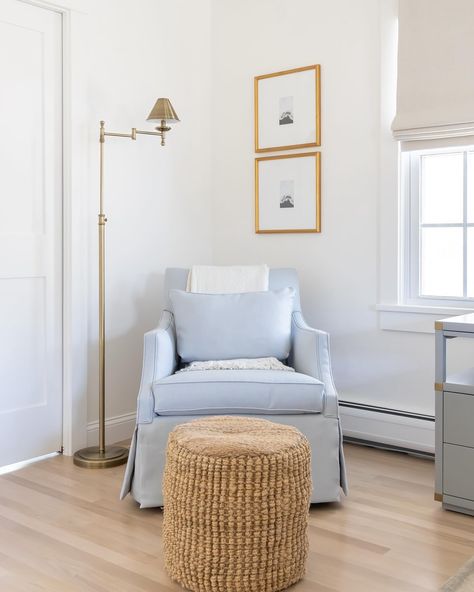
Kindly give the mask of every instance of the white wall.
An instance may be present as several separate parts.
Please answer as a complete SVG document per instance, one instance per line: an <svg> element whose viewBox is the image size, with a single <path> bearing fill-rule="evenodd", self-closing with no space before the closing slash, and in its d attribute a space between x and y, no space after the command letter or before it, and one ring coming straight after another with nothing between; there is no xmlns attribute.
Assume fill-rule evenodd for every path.
<svg viewBox="0 0 474 592"><path fill-rule="evenodd" d="M390 66L392 51L380 45L380 16L384 35L394 30L393 8L380 15L380 1L322 0L241 0L237 3L227 0L214 0L213 5L213 116L218 123L213 130L213 229L215 264L264 262L274 266L295 266L300 273L303 309L310 323L331 333L335 381L342 399L433 415L434 335L380 330L374 306L379 301L379 237L379 200L391 200L396 214L397 150L386 146L391 116L387 117L387 106L380 110L381 84L391 85L381 54ZM322 234L254 234L253 139L253 76L315 63L322 66ZM397 216L391 218L392 238L396 252ZM384 162L379 160L384 142ZM396 264L391 274L396 282ZM383 18L392 18L391 24L384 23ZM387 191L387 174L392 182ZM386 89L382 95L388 101Z"/></svg>
<svg viewBox="0 0 474 592"><path fill-rule="evenodd" d="M88 262L78 280L87 283L88 422L97 419L97 254L96 221L98 172L97 122L103 118L111 130L126 131L133 126L146 126L144 120L156 97L169 95L183 121L170 132L165 149L154 139L141 137L136 141L107 139L106 148L106 210L108 217L107 339L108 347L108 417L133 416L141 363L143 333L156 324L161 304L162 271L169 265L255 263L297 267L301 278L303 308L310 323L331 332L335 380L342 399L433 414L433 335L382 331L374 307L391 281L396 286L396 268L388 272L378 257L396 253L396 164L388 130L390 115L379 100L386 100L390 81L380 57L387 53L380 43L380 0L291 0L202 0L198 1L127 0L63 0L84 12L73 17L71 61L73 161L72 168L73 207L79 210L86 199L87 238L74 228L75 243L88 249ZM253 77L259 74L317 63L322 64L322 234L255 235L254 231L253 140ZM77 393L75 410L81 412L81 392ZM81 268L77 248L75 270ZM380 228L390 229L390 236L381 234ZM73 305L80 311L81 301Z"/></svg>
<svg viewBox="0 0 474 592"><path fill-rule="evenodd" d="M105 146L105 208L108 219L107 230L107 417L113 417L134 413L141 369L143 333L157 325L161 308L163 271L169 265L186 266L197 260L211 262L210 220L211 193L210 178L209 105L211 88L210 75L210 2L147 0L104 0L90 3L78 0L72 4L82 12L73 16L71 59L73 162L75 178L84 177L80 186L73 184L73 203L87 201L85 216L87 239L81 238L88 251L88 264L83 281L87 282L88 351L87 422L96 421L98 413L97 274L98 144L98 121L104 118L108 131L129 132L131 127L152 130L152 123L144 121L158 96L169 96L182 120L168 135L166 147L161 147L159 139L139 136L136 142L127 139L107 138Z"/></svg>

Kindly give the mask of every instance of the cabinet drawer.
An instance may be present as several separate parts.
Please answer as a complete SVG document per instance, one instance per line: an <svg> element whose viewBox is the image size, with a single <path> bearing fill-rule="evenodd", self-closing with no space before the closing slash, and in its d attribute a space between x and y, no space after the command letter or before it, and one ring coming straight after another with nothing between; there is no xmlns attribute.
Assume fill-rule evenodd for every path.
<svg viewBox="0 0 474 592"><path fill-rule="evenodd" d="M474 396L470 395L448 392L443 392L444 402L444 442L465 446L474 447Z"/></svg>
<svg viewBox="0 0 474 592"><path fill-rule="evenodd" d="M443 449L443 493L453 496L467 499L474 500L474 449L448 444L444 444Z"/></svg>

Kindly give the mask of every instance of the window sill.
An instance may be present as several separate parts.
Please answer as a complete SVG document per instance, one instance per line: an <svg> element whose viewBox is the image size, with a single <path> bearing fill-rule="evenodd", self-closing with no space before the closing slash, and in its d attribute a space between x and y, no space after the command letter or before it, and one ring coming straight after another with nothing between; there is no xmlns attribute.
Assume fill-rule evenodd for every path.
<svg viewBox="0 0 474 592"><path fill-rule="evenodd" d="M399 331L417 333L434 333L434 321L447 317L471 313L474 312L474 308L464 308L397 304L376 304L375 309L379 314L379 326L381 330Z"/></svg>

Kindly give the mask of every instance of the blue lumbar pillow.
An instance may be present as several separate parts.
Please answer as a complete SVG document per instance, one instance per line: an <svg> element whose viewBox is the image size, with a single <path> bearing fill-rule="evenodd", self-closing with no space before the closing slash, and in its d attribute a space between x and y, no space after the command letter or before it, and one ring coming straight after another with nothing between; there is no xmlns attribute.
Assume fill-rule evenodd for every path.
<svg viewBox="0 0 474 592"><path fill-rule="evenodd" d="M178 354L184 362L244 358L275 357L281 360L287 358L290 350L291 334L291 317L295 292L293 288L290 287L275 291L229 294L212 294L192 293L179 290L170 290L170 298L175 319Z"/></svg>

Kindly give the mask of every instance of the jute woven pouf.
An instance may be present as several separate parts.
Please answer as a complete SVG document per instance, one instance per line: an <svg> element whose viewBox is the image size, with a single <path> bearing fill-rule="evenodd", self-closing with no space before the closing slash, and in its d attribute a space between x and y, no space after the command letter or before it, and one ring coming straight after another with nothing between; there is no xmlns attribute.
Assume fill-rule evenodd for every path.
<svg viewBox="0 0 474 592"><path fill-rule="evenodd" d="M169 436L164 481L164 515L163 532L165 565L170 576L190 590L197 592L274 592L283 590L302 578L308 549L307 524L311 484L310 469L310 447L305 437L295 428L260 419L220 416L196 420L177 426Z"/></svg>

